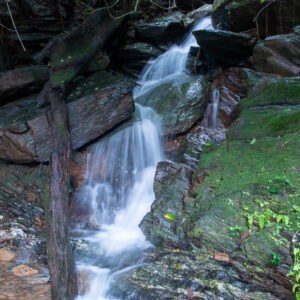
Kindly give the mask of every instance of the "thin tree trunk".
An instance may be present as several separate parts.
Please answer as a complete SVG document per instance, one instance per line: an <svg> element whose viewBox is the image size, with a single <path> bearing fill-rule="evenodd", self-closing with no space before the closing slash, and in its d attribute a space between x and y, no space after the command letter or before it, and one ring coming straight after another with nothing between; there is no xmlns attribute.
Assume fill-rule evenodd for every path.
<svg viewBox="0 0 300 300"><path fill-rule="evenodd" d="M51 278L51 291L53 300L73 300L77 294L77 280L74 265L73 253L70 244L68 232L68 217L67 210L69 199L70 167L71 144L70 139L70 135L68 121L68 112L66 104L64 100L64 93L62 88L50 86L48 95L51 106L50 117L53 148L50 163L51 174L50 175L50 195L48 207L46 212L47 216L47 236L48 234L47 244L48 260Z"/></svg>

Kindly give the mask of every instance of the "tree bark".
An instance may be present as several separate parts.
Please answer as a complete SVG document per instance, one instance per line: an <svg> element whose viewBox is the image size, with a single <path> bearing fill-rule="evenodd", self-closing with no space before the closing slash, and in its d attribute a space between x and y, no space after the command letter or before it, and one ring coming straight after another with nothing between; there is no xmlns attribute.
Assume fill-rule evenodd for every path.
<svg viewBox="0 0 300 300"><path fill-rule="evenodd" d="M67 107L64 98L63 88L50 86L48 96L51 106L50 116L53 151L51 156L50 165L51 172L50 177L50 195L48 207L46 212L47 218L47 247L49 268L51 277L51 291L53 300L73 300L77 294L77 282L76 273L74 267L74 261L73 254L69 240L68 227L68 217L67 210L69 199L70 169L70 163L71 147Z"/></svg>

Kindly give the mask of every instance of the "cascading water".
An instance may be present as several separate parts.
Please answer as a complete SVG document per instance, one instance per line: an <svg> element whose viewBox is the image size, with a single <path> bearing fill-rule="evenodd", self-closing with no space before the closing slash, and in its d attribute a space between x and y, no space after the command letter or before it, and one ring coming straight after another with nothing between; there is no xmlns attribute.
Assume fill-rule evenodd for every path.
<svg viewBox="0 0 300 300"><path fill-rule="evenodd" d="M118 276L142 263L143 251L151 246L138 226L142 219L150 209L152 203L155 197L153 190L153 181L157 163L164 159L160 138L159 116L150 108L136 104L136 111L134 120L123 128L107 137L94 146L88 157L86 176L87 180L78 195L82 209L88 212L88 217L85 224L78 225L77 232L84 236L87 247L85 256L80 256L77 260L77 267L81 283L80 289L81 294L76 300L98 300L113 299L110 292L110 287L113 281L118 279ZM139 87L135 87L134 96L137 97L145 91L156 86L162 81L184 73L189 48L196 43L191 32L181 46L173 46L167 52L148 64L143 72ZM193 30L211 26L210 18L205 18L196 25Z"/></svg>
<svg viewBox="0 0 300 300"><path fill-rule="evenodd" d="M213 92L212 101L212 111L211 126L212 128L216 128L217 126L217 121L218 107L220 95L220 91L218 89L214 89Z"/></svg>
<svg viewBox="0 0 300 300"><path fill-rule="evenodd" d="M197 46L197 43L192 33L192 31L203 29L212 29L211 17L206 17L197 23L193 28L181 45L174 45L166 52L154 60L150 60L142 72L140 81L138 81L139 85L135 90L135 95L140 95L146 92L150 89L154 88L162 83L170 80L176 76L181 76L185 72L188 56L189 51L191 46Z"/></svg>

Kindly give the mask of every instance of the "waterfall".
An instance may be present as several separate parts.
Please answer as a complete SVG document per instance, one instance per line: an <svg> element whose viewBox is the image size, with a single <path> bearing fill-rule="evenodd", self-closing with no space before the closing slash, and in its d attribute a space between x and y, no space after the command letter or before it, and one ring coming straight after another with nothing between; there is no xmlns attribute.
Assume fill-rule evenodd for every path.
<svg viewBox="0 0 300 300"><path fill-rule="evenodd" d="M195 25L181 45L175 45L171 46L169 50L164 53L154 60L150 60L145 67L141 74L141 78L138 83L139 85L135 90L135 94L140 95L154 88L158 85L175 77L176 76L181 76L186 70L186 65L189 51L191 46L197 46L197 43L192 33L192 31L203 29L212 29L211 18L207 17L201 20Z"/></svg>
<svg viewBox="0 0 300 300"><path fill-rule="evenodd" d="M76 229L82 235L87 246L86 255L79 255L76 262L80 280L80 295L76 300L99 300L114 299L109 296L112 283L123 273L141 264L143 259L143 252L151 246L138 226L142 219L150 209L155 196L153 190L153 181L157 163L164 159L160 138L161 129L159 116L150 108L137 104L134 119L113 132L96 144L88 154L86 175L87 181L78 193L77 197L83 210L88 212L88 217L84 223L78 225ZM153 88L163 80L184 74L189 47L196 44L191 32L181 46L174 46L155 60L149 62L142 73L139 85L134 91L134 96L137 97L147 89ZM210 18L205 18L196 25L194 30L211 26Z"/></svg>
<svg viewBox="0 0 300 300"><path fill-rule="evenodd" d="M211 126L212 128L216 128L217 126L217 121L218 107L220 95L220 91L218 89L214 89L213 91L212 102L212 109Z"/></svg>

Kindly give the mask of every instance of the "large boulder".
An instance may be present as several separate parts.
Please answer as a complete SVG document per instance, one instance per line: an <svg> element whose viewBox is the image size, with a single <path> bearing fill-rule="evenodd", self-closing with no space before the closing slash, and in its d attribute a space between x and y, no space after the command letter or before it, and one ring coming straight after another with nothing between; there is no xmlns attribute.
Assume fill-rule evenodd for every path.
<svg viewBox="0 0 300 300"><path fill-rule="evenodd" d="M142 25L138 25L135 30L135 36L137 41L152 43L155 45L167 45L172 42L180 40L185 32L184 23L183 25L182 16L179 12L175 12L169 16L164 17L156 18L151 22L147 23L143 23Z"/></svg>
<svg viewBox="0 0 300 300"><path fill-rule="evenodd" d="M206 29L202 30L198 30L193 32L196 39L201 48L201 58L209 61L205 62L209 65L235 65L251 56L252 54L255 43L253 39L249 35L237 33L221 30L213 30Z"/></svg>
<svg viewBox="0 0 300 300"><path fill-rule="evenodd" d="M132 82L120 75L115 75L105 72L99 72L85 80L72 92L68 98L68 106L70 121L71 140L73 149L77 149L89 142L99 137L127 118L129 118L134 110L134 105L131 92L132 86ZM31 98L12 103L5 106L0 110L1 119L0 124L0 158L9 161L20 163L40 162L47 161L51 152L51 133L48 120L49 107L38 107L35 100Z"/></svg>
<svg viewBox="0 0 300 300"><path fill-rule="evenodd" d="M0 96L1 100L0 102L0 106L6 103L9 99L23 96L23 98L26 94L36 92L40 90L45 82L49 79L49 71L47 66L43 65L36 65L32 66L26 67L12 70L0 73Z"/></svg>
<svg viewBox="0 0 300 300"><path fill-rule="evenodd" d="M259 12L266 4L266 2L254 0L242 0L238 1L234 0L215 0L214 5L214 10L212 16L212 20L215 27L236 32L239 32L251 29L256 27L255 20ZM300 24L300 4L298 0L288 0L284 4L279 1L275 1L260 13L260 15L257 20L258 22L258 31L260 37L264 37L270 35L291 32L294 26Z"/></svg>
<svg viewBox="0 0 300 300"><path fill-rule="evenodd" d="M189 129L198 121L202 118L205 110L208 99L208 85L203 76L196 76L192 77L185 75L180 75L179 77L175 77L159 84L155 88L151 88L136 98L137 102L143 105L152 107L160 116L162 120L162 124L164 128L164 135L168 136L175 135L186 132Z"/></svg>
<svg viewBox="0 0 300 300"><path fill-rule="evenodd" d="M267 38L264 40L260 41L254 49L253 61L254 67L257 71L268 73L276 74L284 76L300 76L300 33L299 35L300 26L298 26L293 33L286 35L278 35Z"/></svg>

